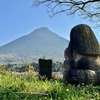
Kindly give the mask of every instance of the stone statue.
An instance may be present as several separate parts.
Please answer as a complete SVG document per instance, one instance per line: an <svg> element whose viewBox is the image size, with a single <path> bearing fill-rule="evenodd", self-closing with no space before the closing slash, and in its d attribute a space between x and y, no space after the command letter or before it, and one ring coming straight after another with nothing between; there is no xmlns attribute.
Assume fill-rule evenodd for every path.
<svg viewBox="0 0 100 100"><path fill-rule="evenodd" d="M83 24L80 24L78 25L73 28L72 29L70 33L70 41L68 47L65 49L64 54L65 58L64 65L64 75L63 75L66 80L70 83L78 85L76 84L82 84L86 85L88 84L92 84L97 85L95 84L100 84L100 82L98 78L100 75L99 76L100 64L100 48L99 43L94 34L91 28L87 25Z"/></svg>

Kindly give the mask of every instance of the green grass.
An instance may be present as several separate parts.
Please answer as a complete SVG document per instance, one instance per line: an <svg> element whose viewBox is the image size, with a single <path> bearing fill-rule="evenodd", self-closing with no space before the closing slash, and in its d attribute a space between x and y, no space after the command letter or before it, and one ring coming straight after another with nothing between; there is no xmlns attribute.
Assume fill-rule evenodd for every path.
<svg viewBox="0 0 100 100"><path fill-rule="evenodd" d="M100 86L91 86L93 85L82 86L78 85L78 86L71 85L67 83L64 82L64 80L52 80L54 79L48 80L40 80L37 78L35 76L33 72L29 71L29 73L21 75L12 74L11 72L5 70L1 70L3 71L0 71L0 100L100 100Z"/></svg>

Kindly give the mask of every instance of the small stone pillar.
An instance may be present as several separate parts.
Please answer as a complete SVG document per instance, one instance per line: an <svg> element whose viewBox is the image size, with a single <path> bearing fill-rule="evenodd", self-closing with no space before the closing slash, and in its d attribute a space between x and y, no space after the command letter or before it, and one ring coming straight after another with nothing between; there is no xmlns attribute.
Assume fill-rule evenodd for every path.
<svg viewBox="0 0 100 100"><path fill-rule="evenodd" d="M48 59L39 59L39 72L40 78L39 76L40 80L42 76L43 79L48 78L46 79L51 79L52 77L52 60L50 59L46 60Z"/></svg>

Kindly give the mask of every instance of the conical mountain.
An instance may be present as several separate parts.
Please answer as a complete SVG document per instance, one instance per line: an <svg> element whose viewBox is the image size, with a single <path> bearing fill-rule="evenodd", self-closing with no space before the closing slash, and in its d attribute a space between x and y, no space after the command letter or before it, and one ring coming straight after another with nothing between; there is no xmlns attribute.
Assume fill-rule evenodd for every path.
<svg viewBox="0 0 100 100"><path fill-rule="evenodd" d="M58 61L62 62L64 59L63 53L65 49L68 45L69 41L59 36L55 33L54 33L47 28L46 27L42 27L42 28L37 29L32 32L29 34L21 37L7 44L0 47L0 63L12 63L29 62L38 61L38 59L43 57L44 55L45 57L45 58L49 59L53 59L53 61Z"/></svg>

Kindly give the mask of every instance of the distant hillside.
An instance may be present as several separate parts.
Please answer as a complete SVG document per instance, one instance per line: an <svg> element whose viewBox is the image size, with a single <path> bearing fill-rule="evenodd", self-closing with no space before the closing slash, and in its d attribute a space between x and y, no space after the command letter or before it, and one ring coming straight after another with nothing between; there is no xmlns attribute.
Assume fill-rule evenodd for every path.
<svg viewBox="0 0 100 100"><path fill-rule="evenodd" d="M65 49L68 45L69 41L59 36L51 31L47 28L46 27L42 27L42 28L37 29L32 32L28 35L23 36L7 44L0 47L0 63L14 63L27 62L38 61L38 59L43 57L44 55L45 57L46 58L53 59L53 61L61 61L61 63L64 59L64 51Z"/></svg>

